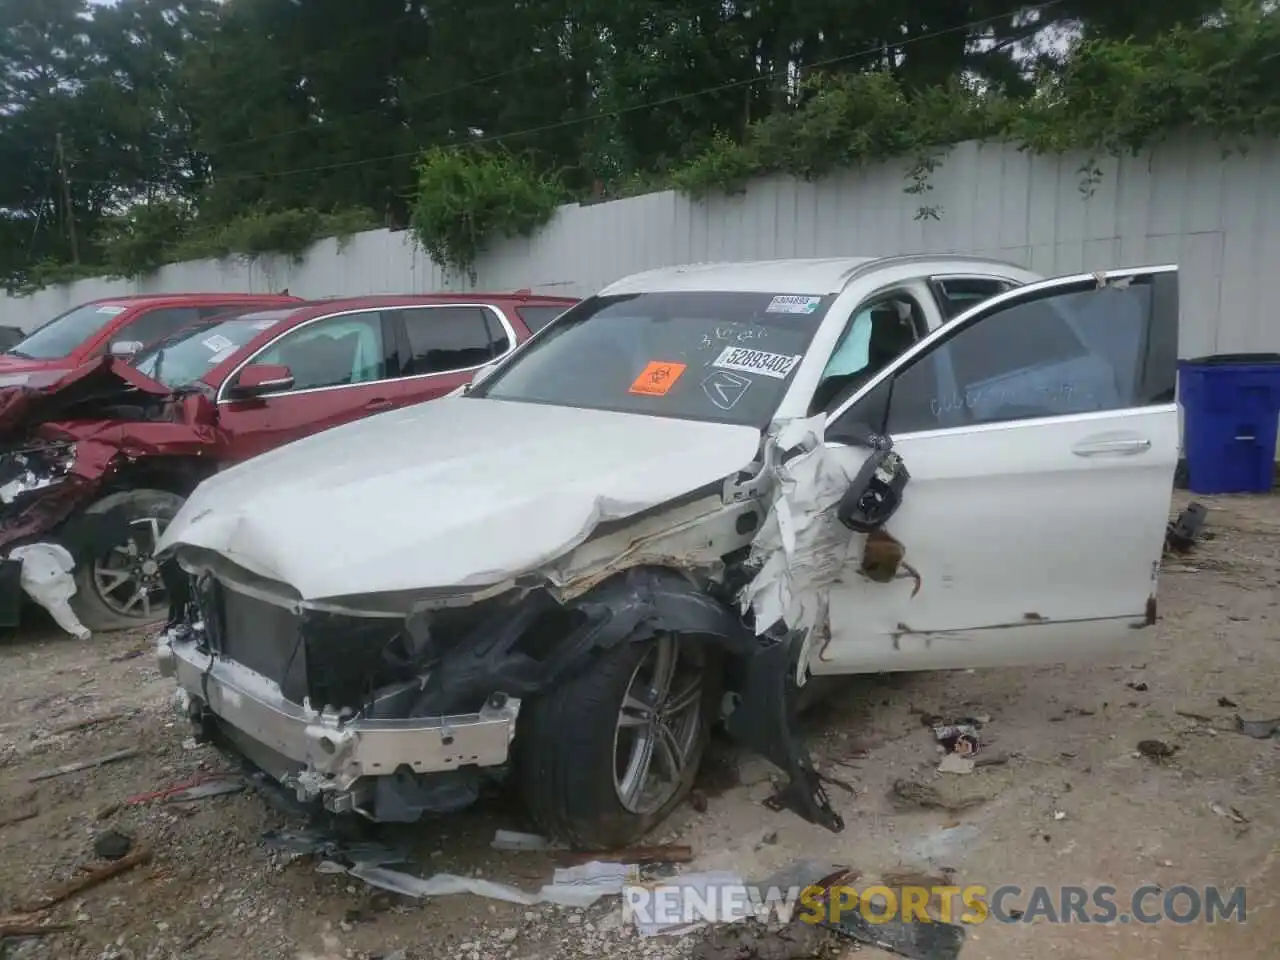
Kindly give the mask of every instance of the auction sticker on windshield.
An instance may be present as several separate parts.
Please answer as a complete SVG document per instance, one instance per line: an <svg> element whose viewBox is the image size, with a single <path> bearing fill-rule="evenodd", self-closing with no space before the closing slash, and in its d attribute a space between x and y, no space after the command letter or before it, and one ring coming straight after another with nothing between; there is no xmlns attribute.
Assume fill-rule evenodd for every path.
<svg viewBox="0 0 1280 960"><path fill-rule="evenodd" d="M675 362L651 361L633 382L628 392L634 394L652 396L664 396L671 390L686 368L685 364Z"/></svg>
<svg viewBox="0 0 1280 960"><path fill-rule="evenodd" d="M817 311L821 303L822 297L810 296L780 295L774 297L766 309L766 313L805 314L811 314Z"/></svg>
<svg viewBox="0 0 1280 960"><path fill-rule="evenodd" d="M233 342L220 334L212 334L201 342L210 350L216 353L224 351L229 347L236 346Z"/></svg>
<svg viewBox="0 0 1280 960"><path fill-rule="evenodd" d="M792 371L803 355L790 355L774 353L742 347L727 347L711 365L712 367L747 373L756 373L776 379L785 379Z"/></svg>

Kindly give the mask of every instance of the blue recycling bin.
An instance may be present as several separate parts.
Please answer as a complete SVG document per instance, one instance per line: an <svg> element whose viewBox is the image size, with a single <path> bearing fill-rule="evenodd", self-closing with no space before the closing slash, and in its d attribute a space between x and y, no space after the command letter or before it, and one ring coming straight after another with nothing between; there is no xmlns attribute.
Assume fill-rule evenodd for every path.
<svg viewBox="0 0 1280 960"><path fill-rule="evenodd" d="M1270 492L1273 485L1280 402L1280 354L1233 354L1212 356L1179 362L1179 396L1184 412L1184 446L1190 491L1202 494Z"/></svg>

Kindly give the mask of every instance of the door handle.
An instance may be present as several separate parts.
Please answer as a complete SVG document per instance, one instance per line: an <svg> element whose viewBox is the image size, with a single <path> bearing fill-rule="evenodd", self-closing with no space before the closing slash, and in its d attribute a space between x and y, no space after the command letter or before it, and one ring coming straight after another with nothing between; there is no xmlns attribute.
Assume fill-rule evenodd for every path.
<svg viewBox="0 0 1280 960"><path fill-rule="evenodd" d="M1152 445L1150 440L1145 438L1112 438L1110 439L1085 440L1073 446L1072 451L1075 455L1085 457L1103 455L1132 455L1145 452L1150 449Z"/></svg>
<svg viewBox="0 0 1280 960"><path fill-rule="evenodd" d="M376 398L368 401L365 405L365 410L376 411L389 410L392 406L392 402L384 398Z"/></svg>

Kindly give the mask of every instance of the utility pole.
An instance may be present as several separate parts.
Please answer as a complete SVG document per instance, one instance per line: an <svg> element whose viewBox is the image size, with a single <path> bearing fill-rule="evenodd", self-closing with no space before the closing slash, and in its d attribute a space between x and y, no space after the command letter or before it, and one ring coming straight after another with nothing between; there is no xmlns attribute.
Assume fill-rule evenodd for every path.
<svg viewBox="0 0 1280 960"><path fill-rule="evenodd" d="M63 199L66 213L73 264L78 266L80 262L70 186L67 170L62 133L57 133L56 138L56 146L57 160L62 187Z"/></svg>

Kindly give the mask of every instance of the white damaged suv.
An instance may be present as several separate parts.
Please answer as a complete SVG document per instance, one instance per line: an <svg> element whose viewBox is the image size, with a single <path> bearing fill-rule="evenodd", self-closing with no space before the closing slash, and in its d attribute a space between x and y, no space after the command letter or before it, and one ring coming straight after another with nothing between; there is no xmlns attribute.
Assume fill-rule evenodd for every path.
<svg viewBox="0 0 1280 960"><path fill-rule="evenodd" d="M843 826L791 725L798 689L824 675L1038 663L1127 656L1155 621L1157 580L1180 438L1175 398L1179 290L1174 266L1119 270L1046 280L1012 265L973 257L923 256L692 265L632 275L573 307L458 395L340 426L250 460L202 483L160 541L174 607L158 648L161 668L185 689L198 732L232 746L309 802L399 823L460 808L510 775L542 828L578 845L617 846L644 834L688 793L713 722L779 766L790 780L772 801L836 831Z"/></svg>

